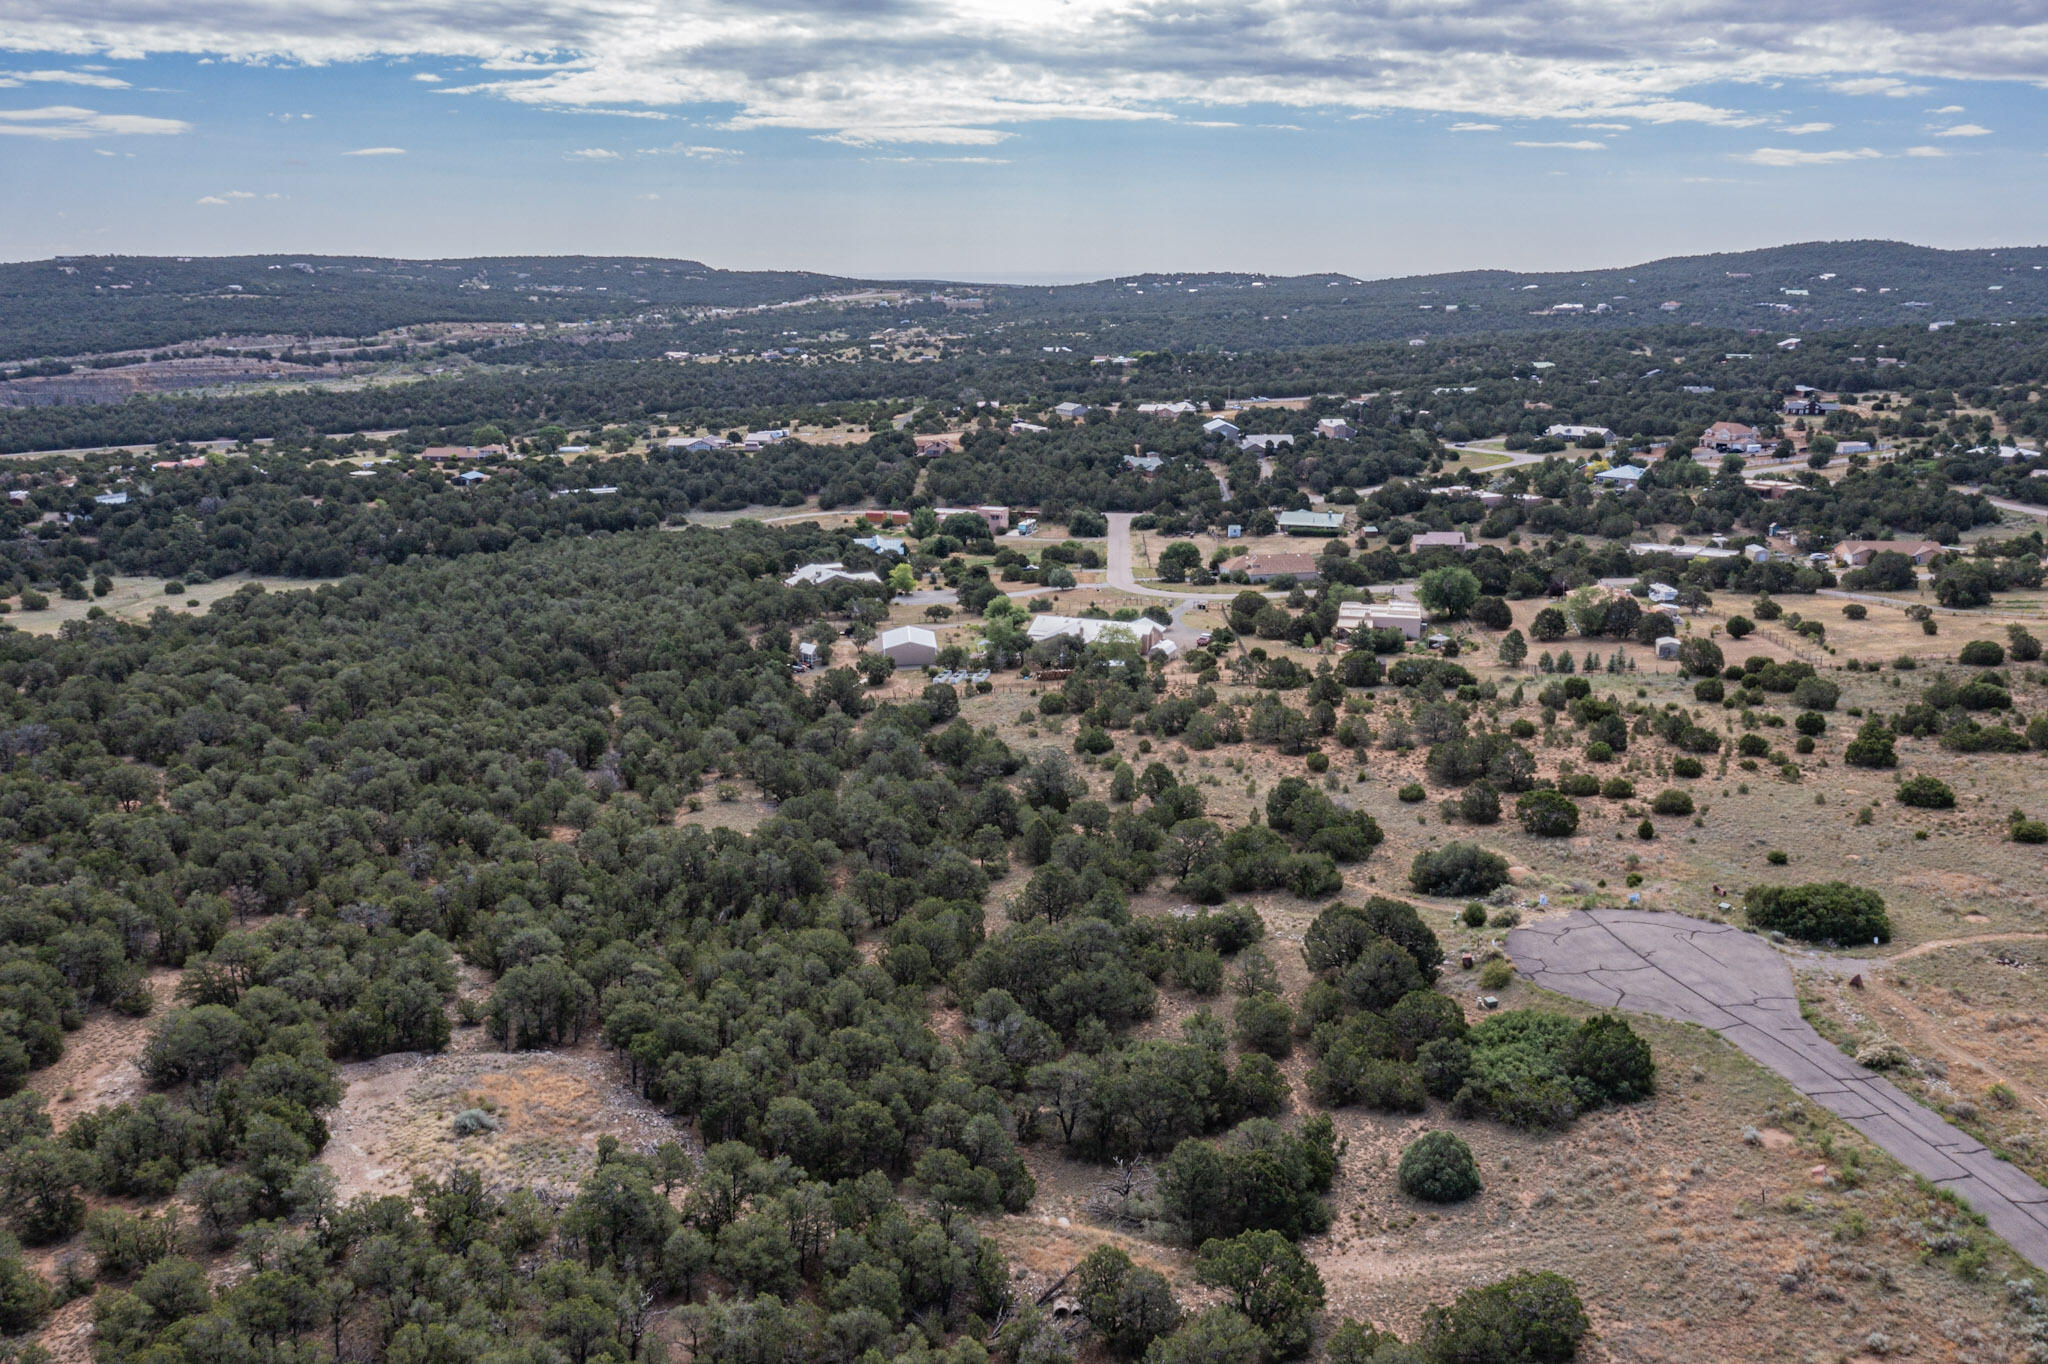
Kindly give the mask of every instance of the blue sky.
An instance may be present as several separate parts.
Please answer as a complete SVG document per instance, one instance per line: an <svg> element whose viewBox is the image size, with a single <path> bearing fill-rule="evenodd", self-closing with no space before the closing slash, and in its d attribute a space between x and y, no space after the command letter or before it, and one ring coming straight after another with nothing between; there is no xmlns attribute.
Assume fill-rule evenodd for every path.
<svg viewBox="0 0 2048 1364"><path fill-rule="evenodd" d="M634 253L878 276L1069 279L1153 269L1335 270L1370 276L1473 267L1568 268L1818 238L1884 235L1943 246L2033 244L2048 205L2048 2L1816 0L1793 26L1763 0L1583 0L1570 7L1487 0L1420 6L1401 0L535 0L515 7L456 0L191 0L172 14L154 0L105 0L86 24L67 0L16 0L0 18L0 172L28 210L0 215L0 258L79 253L357 252L367 254Z"/></svg>

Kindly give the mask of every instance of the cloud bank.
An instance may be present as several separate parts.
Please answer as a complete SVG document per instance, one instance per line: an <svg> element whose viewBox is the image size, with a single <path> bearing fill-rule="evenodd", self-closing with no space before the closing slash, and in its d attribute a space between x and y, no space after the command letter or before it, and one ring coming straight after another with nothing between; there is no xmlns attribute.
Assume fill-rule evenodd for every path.
<svg viewBox="0 0 2048 1364"><path fill-rule="evenodd" d="M992 147L1019 125L1048 120L1134 120L1261 105L1357 113L1404 109L1483 119L1542 118L1747 126L1767 121L1729 103L1748 85L1815 79L1846 95L1902 98L1927 91L1926 79L2037 80L2048 67L2048 10L2040 0L1957 0L1936 6L1897 0L1828 0L1791 22L1767 0L1584 0L1567 8L1516 0L1417 5L1407 0L1072 0L1057 6L1002 0L535 0L517 7L460 0L219 0L103 0L86 16L72 0L12 0L0 25L0 49L132 58L161 53L308 63L406 59L473 63L485 78L460 89L560 109L625 111L711 105L729 109L725 129L785 128L860 147L908 144Z"/></svg>

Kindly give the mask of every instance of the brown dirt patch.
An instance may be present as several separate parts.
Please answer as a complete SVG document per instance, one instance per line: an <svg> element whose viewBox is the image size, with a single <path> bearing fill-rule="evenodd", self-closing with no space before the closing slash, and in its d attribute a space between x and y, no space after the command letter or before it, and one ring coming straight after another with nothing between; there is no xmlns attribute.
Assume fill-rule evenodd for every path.
<svg viewBox="0 0 2048 1364"><path fill-rule="evenodd" d="M138 1097L146 1088L136 1061L165 1010L171 1005L182 972L162 967L149 974L148 985L157 1006L148 1017L135 1018L106 1009L96 1009L76 1032L66 1035L64 1053L53 1065L29 1075L27 1083L47 1101L54 1126L61 1131L80 1114Z"/></svg>
<svg viewBox="0 0 2048 1364"><path fill-rule="evenodd" d="M458 1165L478 1168L494 1183L561 1192L570 1192L591 1166L599 1136L613 1135L631 1149L650 1148L662 1140L688 1140L686 1130L636 1094L610 1056L592 1045L570 1051L513 1053L470 1050L439 1055L403 1054L343 1067L346 1093L331 1123L332 1138L321 1159L335 1171L343 1200L359 1193L403 1193L417 1174L443 1176ZM497 1131L459 1138L451 1126L455 1113L476 1106L496 1112L502 1127Z"/></svg>

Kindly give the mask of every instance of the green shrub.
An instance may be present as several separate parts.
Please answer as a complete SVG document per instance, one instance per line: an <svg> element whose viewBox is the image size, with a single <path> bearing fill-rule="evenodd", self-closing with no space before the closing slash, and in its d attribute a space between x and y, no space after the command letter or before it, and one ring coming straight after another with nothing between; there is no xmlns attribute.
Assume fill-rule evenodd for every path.
<svg viewBox="0 0 2048 1364"><path fill-rule="evenodd" d="M1718 677L1708 677L1695 682L1693 690L1696 701L1708 704L1719 704L1725 697L1725 683Z"/></svg>
<svg viewBox="0 0 2048 1364"><path fill-rule="evenodd" d="M1826 717L1815 711L1806 711L1795 717L1794 726L1798 733L1807 736L1817 736L1823 734L1827 728Z"/></svg>
<svg viewBox="0 0 2048 1364"><path fill-rule="evenodd" d="M1781 850L1771 850L1766 855L1767 863L1774 866L1783 866L1789 863L1789 855Z"/></svg>
<svg viewBox="0 0 2048 1364"><path fill-rule="evenodd" d="M1403 785L1397 792L1398 799L1406 803L1414 803L1422 801L1426 796L1426 791L1422 784L1415 782L1410 782Z"/></svg>
<svg viewBox="0 0 2048 1364"><path fill-rule="evenodd" d="M1254 1230L1272 1230L1291 1238L1326 1230L1331 1216L1324 1200L1336 1170L1334 1129L1327 1115L1315 1115L1290 1132L1267 1119L1249 1120L1220 1142L1193 1138L1182 1141L1160 1167L1158 1190L1166 1216L1195 1243Z"/></svg>
<svg viewBox="0 0 2048 1364"><path fill-rule="evenodd" d="M1570 797L1588 797L1598 795L1600 788L1600 779L1589 773L1571 773L1562 775L1557 779L1556 789L1560 794Z"/></svg>
<svg viewBox="0 0 2048 1364"><path fill-rule="evenodd" d="M1467 903L1461 914L1461 920L1466 927L1471 928L1481 927L1486 923L1487 913L1483 905L1477 902Z"/></svg>
<svg viewBox="0 0 2048 1364"><path fill-rule="evenodd" d="M1587 1020L1570 1037L1563 1048L1563 1069L1600 1101L1616 1103L1633 1102L1649 1096L1655 1089L1655 1066L1651 1049L1620 1015L1603 1013Z"/></svg>
<svg viewBox="0 0 2048 1364"><path fill-rule="evenodd" d="M2013 842L2025 844L2035 844L2048 843L2048 822L2022 818L2013 820L2009 827L2009 836Z"/></svg>
<svg viewBox="0 0 2048 1364"><path fill-rule="evenodd" d="M1636 835L1639 840L1646 841L1654 840L1656 836L1655 826L1650 819L1644 818L1639 823L1636 830Z"/></svg>
<svg viewBox="0 0 2048 1364"><path fill-rule="evenodd" d="M1866 619L1868 615L1868 609L1866 605L1852 602L1843 607L1842 613L1845 618L1852 621L1860 621Z"/></svg>
<svg viewBox="0 0 2048 1364"><path fill-rule="evenodd" d="M1881 720L1871 718L1862 725L1855 740L1851 741L1845 750L1844 759L1849 766L1871 769L1888 769L1897 766L1897 758L1891 731Z"/></svg>
<svg viewBox="0 0 2048 1364"><path fill-rule="evenodd" d="M1428 1202L1443 1204L1462 1202L1480 1191L1482 1185L1476 1162L1467 1143L1453 1133L1431 1130L1403 1149L1398 1168L1398 1183L1403 1193Z"/></svg>
<svg viewBox="0 0 2048 1364"><path fill-rule="evenodd" d="M1696 779L1704 775L1704 766L1700 760L1691 756L1681 756L1674 759L1672 763L1673 776L1683 779Z"/></svg>
<svg viewBox="0 0 2048 1364"><path fill-rule="evenodd" d="M1466 789L1457 799L1457 808L1460 818L1469 823L1484 826L1499 823L1501 810L1498 792L1490 781L1481 780Z"/></svg>
<svg viewBox="0 0 2048 1364"><path fill-rule="evenodd" d="M1652 812L1661 816L1688 816L1695 812L1695 804L1689 792L1675 788L1668 788L1658 793L1652 803Z"/></svg>
<svg viewBox="0 0 2048 1364"><path fill-rule="evenodd" d="M1419 852L1410 865L1410 885L1417 893L1450 897L1484 896L1508 881L1508 865L1504 857L1469 843L1453 842L1437 850Z"/></svg>
<svg viewBox="0 0 2048 1364"><path fill-rule="evenodd" d="M1745 895L1745 911L1752 926L1808 941L1861 942L1867 940L1888 941L1892 933L1883 899L1876 892L1837 881L1789 886L1752 887Z"/></svg>
<svg viewBox="0 0 2048 1364"><path fill-rule="evenodd" d="M1917 808L1934 809L1953 809L1956 802L1953 790L1945 783L1934 777L1922 775L1909 779L1898 786L1896 796L1899 803Z"/></svg>
<svg viewBox="0 0 2048 1364"><path fill-rule="evenodd" d="M1958 662L1964 666L1987 667L2001 666L2005 660L2005 649L1995 641L1985 640L1973 640L1964 644L1958 653Z"/></svg>
<svg viewBox="0 0 2048 1364"><path fill-rule="evenodd" d="M1284 1058L1291 1053L1294 1024L1293 1012L1286 1003L1275 995L1260 993L1239 1000L1233 1012L1237 1039L1246 1050L1261 1053L1276 1058Z"/></svg>
<svg viewBox="0 0 2048 1364"><path fill-rule="evenodd" d="M1601 783L1599 794L1605 799L1616 800L1633 799L1636 793L1634 784L1631 780L1621 777L1613 777Z"/></svg>
<svg viewBox="0 0 2048 1364"><path fill-rule="evenodd" d="M1527 793L1518 800L1516 808L1517 818L1526 832L1540 837L1568 837L1577 831L1579 820L1579 809L1575 803L1557 791L1536 790Z"/></svg>
<svg viewBox="0 0 2048 1364"><path fill-rule="evenodd" d="M1448 1307L1431 1308L1426 1315L1421 1354L1426 1360L1460 1364L1559 1364L1576 1358L1577 1348L1591 1326L1571 1281L1551 1271L1525 1271L1493 1285L1464 1292Z"/></svg>
<svg viewBox="0 0 2048 1364"><path fill-rule="evenodd" d="M1109 1245L1099 1245L1081 1262L1076 1277L1076 1295L1089 1325L1101 1334L1112 1356L1132 1360L1142 1355L1154 1339L1173 1332L1181 1320L1181 1309L1164 1277L1156 1271L1137 1266L1124 1251Z"/></svg>

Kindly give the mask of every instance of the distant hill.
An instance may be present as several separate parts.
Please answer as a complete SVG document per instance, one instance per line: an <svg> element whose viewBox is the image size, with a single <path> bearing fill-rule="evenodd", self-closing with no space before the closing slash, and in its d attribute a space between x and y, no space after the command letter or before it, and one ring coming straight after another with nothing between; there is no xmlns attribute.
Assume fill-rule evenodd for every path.
<svg viewBox="0 0 2048 1364"><path fill-rule="evenodd" d="M1887 241L1845 241L1666 259L1623 268L1543 273L1477 271L1366 281L1348 275L1150 274L1069 286L1027 286L854 279L801 272L724 271L693 261L614 257L506 257L435 261L284 255L210 258L82 257L0 265L0 361L156 347L222 334L368 337L392 327L433 322L561 322L628 318L669 309L756 308L876 290L897 291L919 311L944 312L950 329L975 334L1000 324L1005 345L1071 345L1084 339L1098 348L1254 348L1531 331L1694 323L1782 332L1964 318L1995 320L2048 315L2048 247L1947 251ZM929 297L936 290L981 298L980 311L948 311Z"/></svg>

